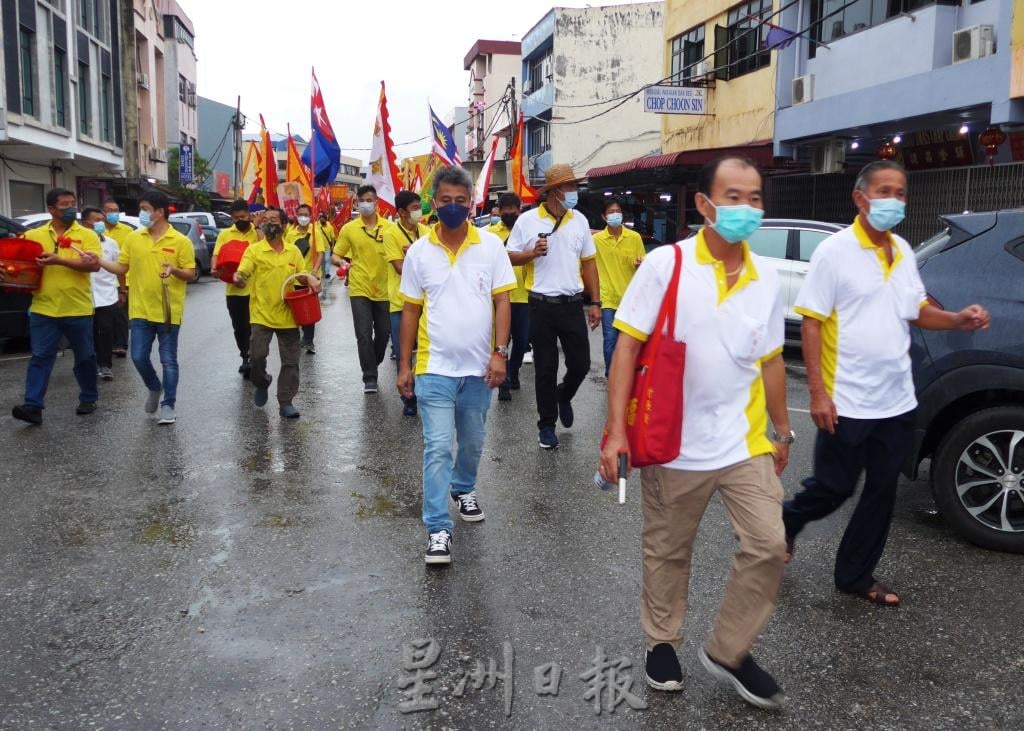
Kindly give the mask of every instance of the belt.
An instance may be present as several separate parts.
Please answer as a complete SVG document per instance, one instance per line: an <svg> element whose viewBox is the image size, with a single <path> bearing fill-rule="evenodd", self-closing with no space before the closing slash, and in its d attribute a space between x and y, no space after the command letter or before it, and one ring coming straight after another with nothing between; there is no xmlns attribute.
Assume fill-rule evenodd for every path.
<svg viewBox="0 0 1024 731"><path fill-rule="evenodd" d="M584 301L581 293L570 295L549 296L529 291L528 296L529 300L551 304L570 304Z"/></svg>

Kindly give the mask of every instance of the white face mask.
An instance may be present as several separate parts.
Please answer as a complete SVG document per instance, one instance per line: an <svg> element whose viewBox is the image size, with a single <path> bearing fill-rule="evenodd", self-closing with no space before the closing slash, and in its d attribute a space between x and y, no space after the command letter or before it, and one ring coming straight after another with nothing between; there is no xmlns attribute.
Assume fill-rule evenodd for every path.
<svg viewBox="0 0 1024 731"><path fill-rule="evenodd" d="M361 215L366 216L372 216L376 211L377 206L375 201L360 201L358 204L358 210Z"/></svg>
<svg viewBox="0 0 1024 731"><path fill-rule="evenodd" d="M297 217L297 221L298 225L303 227L307 226L310 222L310 217L308 216L301 215Z"/></svg>
<svg viewBox="0 0 1024 731"><path fill-rule="evenodd" d="M422 210L415 210L409 213L410 222L414 225L419 224L423 217Z"/></svg>

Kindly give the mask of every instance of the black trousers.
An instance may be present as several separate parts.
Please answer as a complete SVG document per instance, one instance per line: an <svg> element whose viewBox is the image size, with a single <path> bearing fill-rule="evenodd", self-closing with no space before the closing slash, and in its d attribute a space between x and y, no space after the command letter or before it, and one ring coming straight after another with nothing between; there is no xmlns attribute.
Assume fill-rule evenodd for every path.
<svg viewBox="0 0 1024 731"><path fill-rule="evenodd" d="M114 322L114 341L113 348L121 350L127 351L129 333L128 306L128 296L126 292L124 305L118 305L115 315Z"/></svg>
<svg viewBox="0 0 1024 731"><path fill-rule="evenodd" d="M558 400L571 400L588 374L590 365L590 354L588 328L581 302L559 304L530 300L529 305L529 338L534 354L535 384L539 429L556 427ZM561 384L557 381L559 365L558 348L559 342L564 353L567 371Z"/></svg>
<svg viewBox="0 0 1024 731"><path fill-rule="evenodd" d="M226 296L226 302L232 325L234 337L240 356L244 360L249 359L251 331L250 327L250 296Z"/></svg>
<svg viewBox="0 0 1024 731"><path fill-rule="evenodd" d="M97 365L104 368L112 368L112 354L114 346L116 321L121 306L115 303L107 306L96 307L93 318L93 328Z"/></svg>
<svg viewBox="0 0 1024 731"><path fill-rule="evenodd" d="M300 327L302 335L302 347L313 346L315 335L315 324L305 325Z"/></svg>
<svg viewBox="0 0 1024 731"><path fill-rule="evenodd" d="M865 473L864 488L839 546L834 573L835 585L840 591L859 592L869 589L875 580L873 573L884 551L893 514L899 473L912 445L914 415L913 411L895 417L873 420L840 418L834 434L819 429L816 439L814 457L814 475L803 481L803 490L784 504L783 516L787 537L796 537L808 522L826 517L842 505L854 492L861 473Z"/></svg>
<svg viewBox="0 0 1024 731"><path fill-rule="evenodd" d="M370 382L376 382L378 377L378 367L385 357L390 338L390 305L388 300L376 301L360 296L350 297L359 360L364 384Z"/></svg>

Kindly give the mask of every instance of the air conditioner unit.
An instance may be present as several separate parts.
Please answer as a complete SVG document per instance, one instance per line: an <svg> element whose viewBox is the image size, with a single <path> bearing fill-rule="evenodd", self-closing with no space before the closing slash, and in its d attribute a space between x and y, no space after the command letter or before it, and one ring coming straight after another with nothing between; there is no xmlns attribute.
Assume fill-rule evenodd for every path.
<svg viewBox="0 0 1024 731"><path fill-rule="evenodd" d="M138 86L144 89L148 90L150 88L149 75L144 73L139 72L137 75L137 82Z"/></svg>
<svg viewBox="0 0 1024 731"><path fill-rule="evenodd" d="M149 159L154 162L163 163L167 163L167 154L165 150L161 148L150 148L149 153Z"/></svg>
<svg viewBox="0 0 1024 731"><path fill-rule="evenodd" d="M990 55L994 52L994 30L992 25L977 25L954 32L952 38L952 64L978 59Z"/></svg>
<svg viewBox="0 0 1024 731"><path fill-rule="evenodd" d="M814 147L812 156L811 173L816 174L824 174L841 172L844 168L846 145L845 141L841 139L830 139Z"/></svg>
<svg viewBox="0 0 1024 731"><path fill-rule="evenodd" d="M795 105L808 103L814 100L814 74L810 74L794 78L792 82L792 104Z"/></svg>

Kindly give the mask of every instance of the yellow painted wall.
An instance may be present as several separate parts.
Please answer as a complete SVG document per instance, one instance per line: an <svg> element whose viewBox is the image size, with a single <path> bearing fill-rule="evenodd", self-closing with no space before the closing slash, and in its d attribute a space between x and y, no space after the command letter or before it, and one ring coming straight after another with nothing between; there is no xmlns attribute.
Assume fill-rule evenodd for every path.
<svg viewBox="0 0 1024 731"><path fill-rule="evenodd" d="M735 146L772 140L774 131L776 53L772 52L770 65L756 71L728 81L716 80L713 88L707 88L707 109L713 116L662 115L663 153ZM671 75L671 39L703 23L705 27L705 56L713 53L715 24L725 26L729 8L736 4L736 0L666 0L665 14L664 77ZM707 61L709 69L714 67L713 54ZM778 9L780 0L775 0L774 9Z"/></svg>
<svg viewBox="0 0 1024 731"><path fill-rule="evenodd" d="M1010 98L1016 98L1024 97L1024 3L1016 2L1013 8L1013 16L1011 22L1011 81Z"/></svg>

